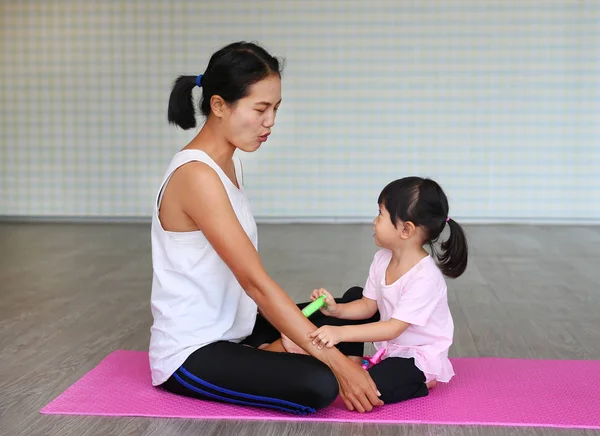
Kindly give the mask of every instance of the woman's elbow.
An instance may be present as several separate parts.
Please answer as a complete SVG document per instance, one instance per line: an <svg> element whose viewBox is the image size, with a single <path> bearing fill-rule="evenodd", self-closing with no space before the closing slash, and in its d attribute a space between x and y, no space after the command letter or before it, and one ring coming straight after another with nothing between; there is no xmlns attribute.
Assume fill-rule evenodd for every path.
<svg viewBox="0 0 600 436"><path fill-rule="evenodd" d="M267 282L270 279L266 273L261 274L260 272L245 272L237 275L237 279L240 285L244 290L248 296L258 303L265 295L265 289L268 287Z"/></svg>

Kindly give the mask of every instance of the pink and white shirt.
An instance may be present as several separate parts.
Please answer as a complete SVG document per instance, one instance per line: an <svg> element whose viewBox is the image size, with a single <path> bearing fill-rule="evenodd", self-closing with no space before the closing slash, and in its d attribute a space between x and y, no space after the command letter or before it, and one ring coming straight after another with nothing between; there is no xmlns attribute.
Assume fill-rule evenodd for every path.
<svg viewBox="0 0 600 436"><path fill-rule="evenodd" d="M393 318L411 324L398 338L374 343L376 349L386 348L384 358L393 357L414 358L416 366L426 375L426 382L434 380L447 383L454 375L453 367L448 358L448 351L453 341L454 324L447 301L447 288L444 276L431 256L425 257L394 283L387 285L385 280L386 270L392 257L392 251L383 248L375 254L363 293L364 297L377 301L381 321L387 321Z"/></svg>

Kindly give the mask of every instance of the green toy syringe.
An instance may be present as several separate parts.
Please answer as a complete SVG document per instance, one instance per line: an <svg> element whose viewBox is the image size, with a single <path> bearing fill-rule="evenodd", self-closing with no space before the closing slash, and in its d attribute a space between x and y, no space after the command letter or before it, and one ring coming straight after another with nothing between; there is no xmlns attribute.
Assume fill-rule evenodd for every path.
<svg viewBox="0 0 600 436"><path fill-rule="evenodd" d="M325 300L327 296L323 294L318 298L314 301L309 304L302 309L302 313L307 317L309 317L314 313L324 306L326 306Z"/></svg>

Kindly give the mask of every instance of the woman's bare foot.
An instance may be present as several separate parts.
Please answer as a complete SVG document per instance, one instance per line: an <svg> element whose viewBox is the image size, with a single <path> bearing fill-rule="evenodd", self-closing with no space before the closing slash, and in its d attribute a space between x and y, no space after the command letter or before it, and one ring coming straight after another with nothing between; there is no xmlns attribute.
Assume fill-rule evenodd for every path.
<svg viewBox="0 0 600 436"><path fill-rule="evenodd" d="M306 351L297 345L286 336L282 334L280 340L276 341L281 343L284 350L288 352L288 353L299 354L308 354Z"/></svg>
<svg viewBox="0 0 600 436"><path fill-rule="evenodd" d="M281 341L280 339L268 344L267 343L259 345L258 349L266 351L277 352L286 352L286 350L283 346Z"/></svg>
<svg viewBox="0 0 600 436"><path fill-rule="evenodd" d="M427 389L432 389L437 383L437 381L435 380L433 380L427 383L426 382L426 386L429 388Z"/></svg>

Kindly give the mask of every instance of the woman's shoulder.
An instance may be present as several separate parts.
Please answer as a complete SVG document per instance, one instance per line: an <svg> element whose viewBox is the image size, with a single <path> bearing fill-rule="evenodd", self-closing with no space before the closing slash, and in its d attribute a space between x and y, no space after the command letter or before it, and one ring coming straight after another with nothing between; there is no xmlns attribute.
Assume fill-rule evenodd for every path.
<svg viewBox="0 0 600 436"><path fill-rule="evenodd" d="M173 179L179 178L183 183L181 188L195 189L202 188L201 191L206 191L206 188L222 185L221 179L216 171L209 163L198 160L189 160L180 164L173 173Z"/></svg>

